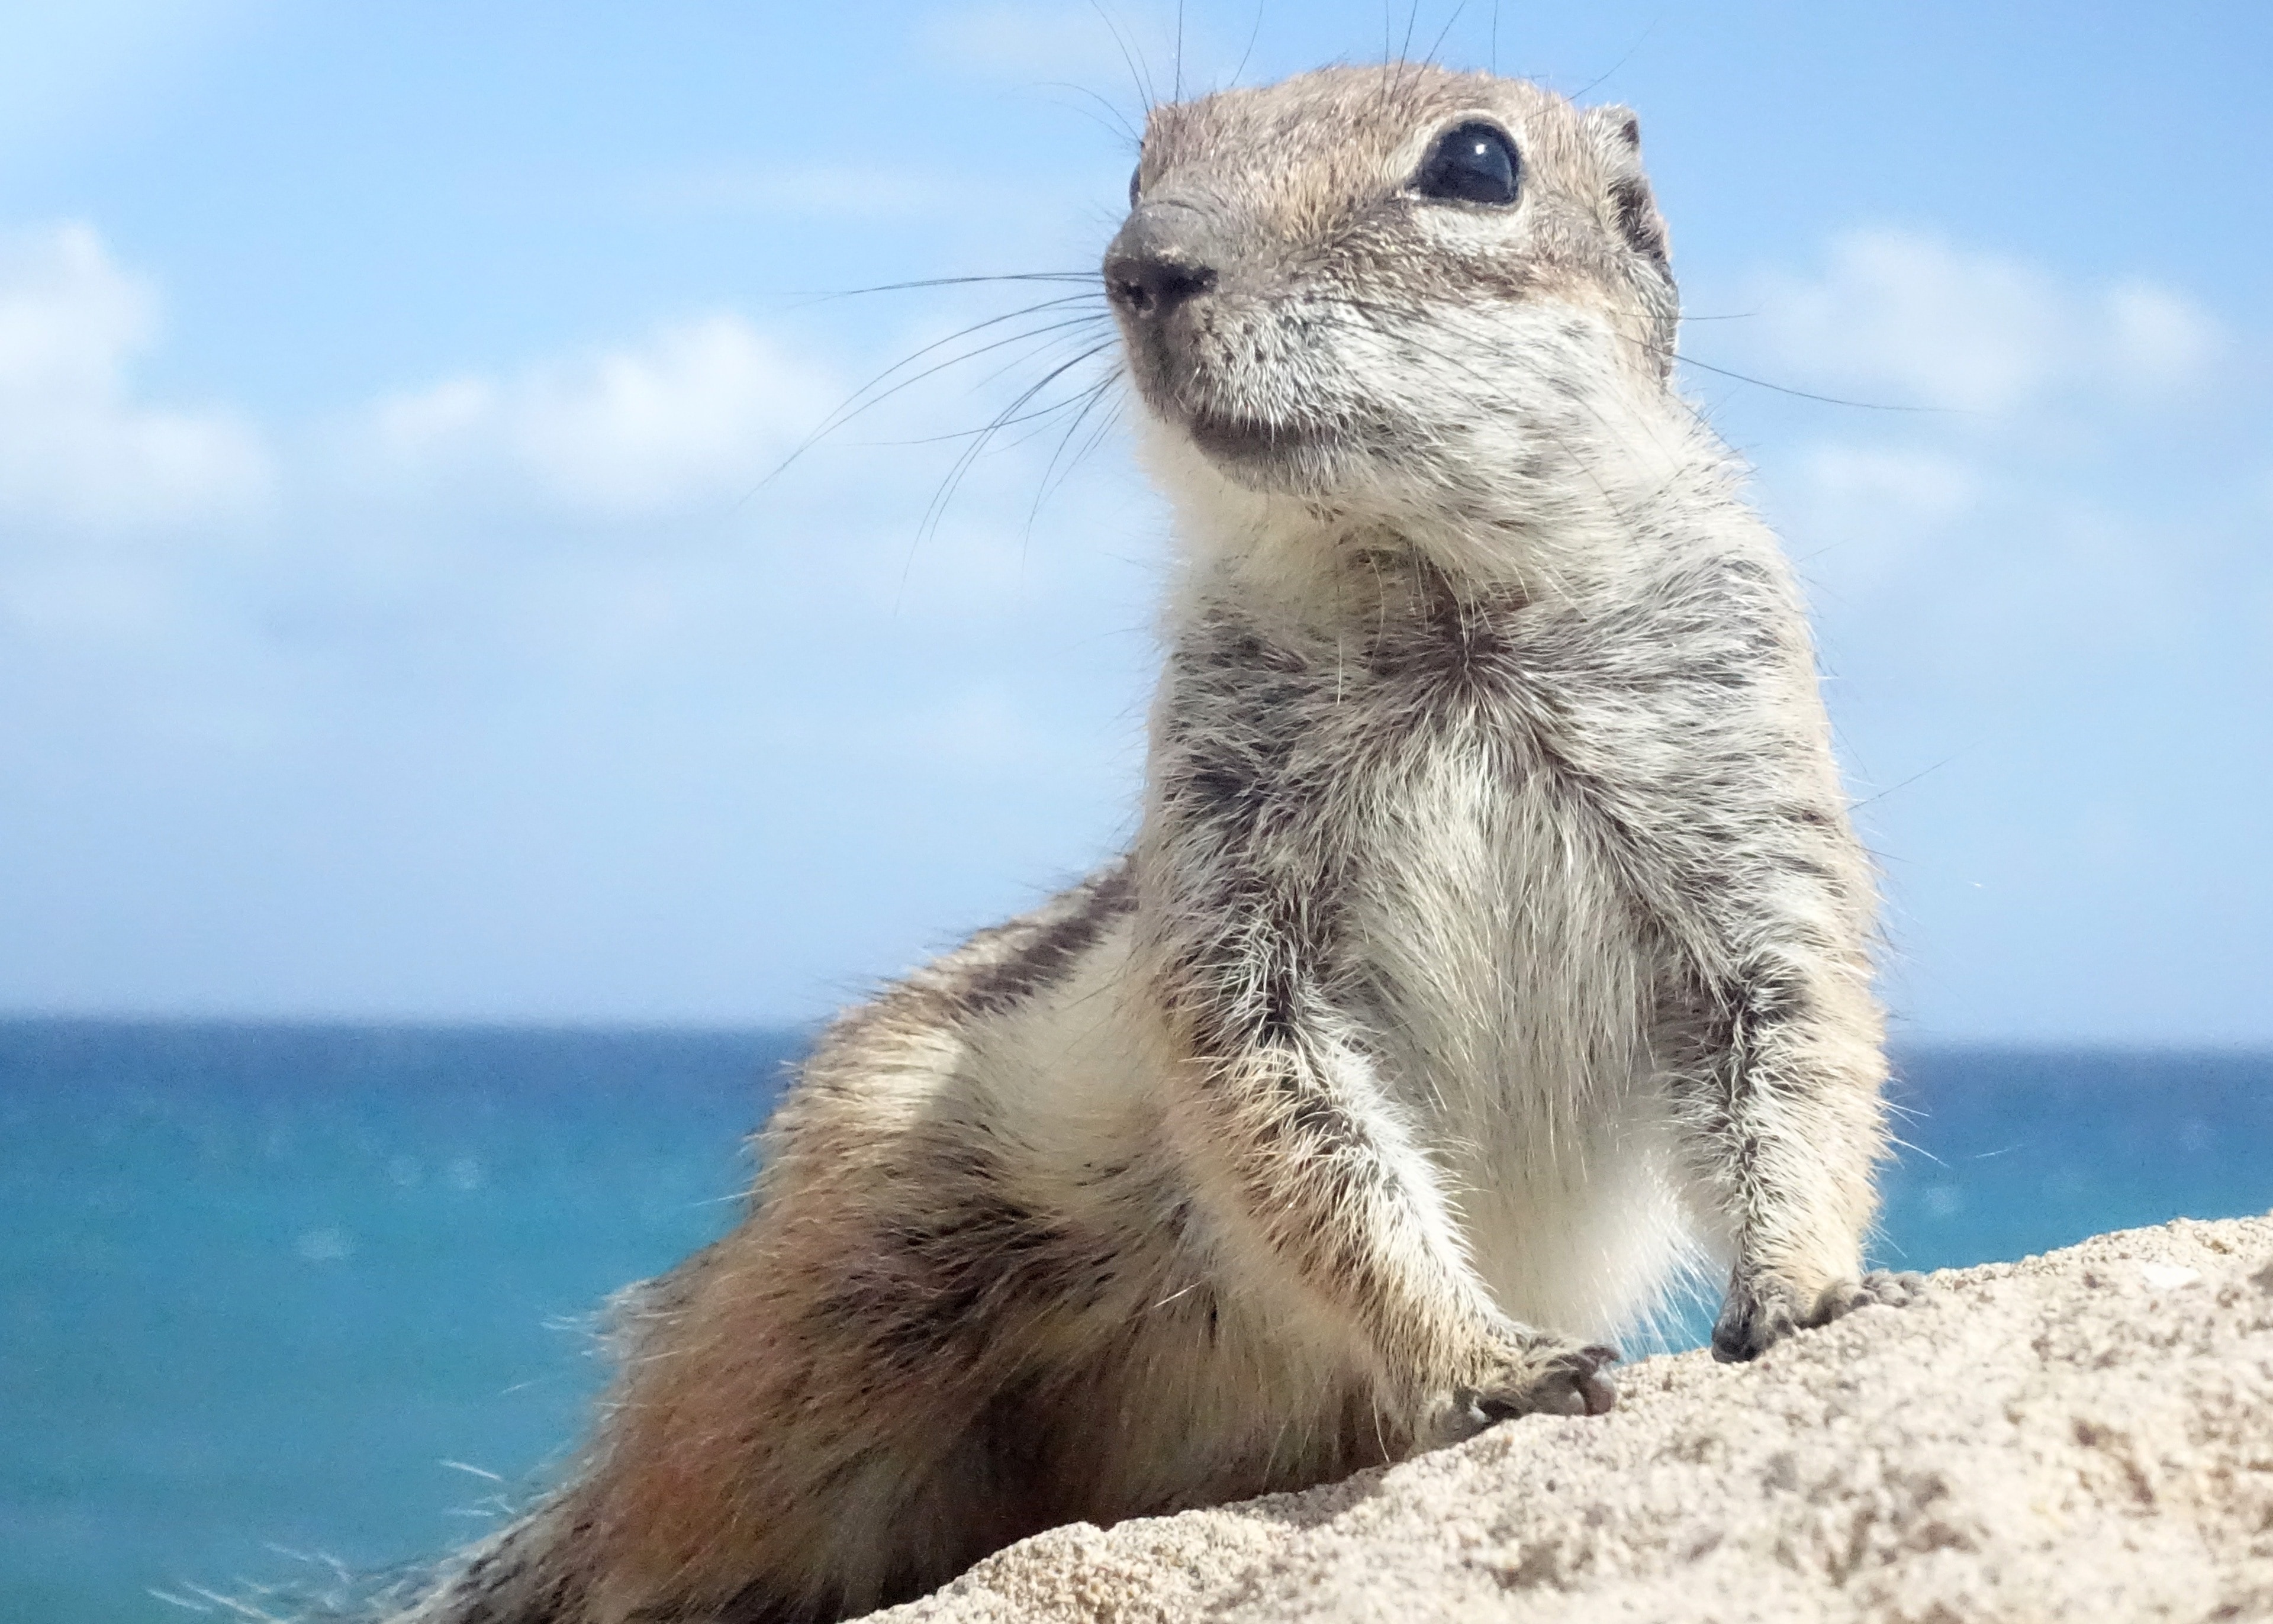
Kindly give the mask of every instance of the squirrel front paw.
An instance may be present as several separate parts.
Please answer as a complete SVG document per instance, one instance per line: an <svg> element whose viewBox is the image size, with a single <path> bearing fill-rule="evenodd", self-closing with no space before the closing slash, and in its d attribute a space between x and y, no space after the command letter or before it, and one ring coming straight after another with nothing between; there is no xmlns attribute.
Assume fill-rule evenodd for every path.
<svg viewBox="0 0 2273 1624"><path fill-rule="evenodd" d="M1455 1387L1440 1401L1429 1428L1432 1447L1461 1441L1501 1420L1532 1414L1573 1416L1604 1414L1615 1406L1617 1393L1606 1368L1622 1358L1618 1350L1606 1344L1580 1345L1561 1338L1534 1335L1512 1337L1495 1351L1485 1369L1470 1382Z"/></svg>
<svg viewBox="0 0 2273 1624"><path fill-rule="evenodd" d="M1721 1362L1747 1362L1797 1331L1820 1327L1858 1308L1872 1306L1909 1306L1929 1295L1924 1276L1914 1272L1869 1271L1859 1279L1838 1280L1808 1298L1780 1281L1738 1276L1732 1282L1712 1336L1713 1357Z"/></svg>

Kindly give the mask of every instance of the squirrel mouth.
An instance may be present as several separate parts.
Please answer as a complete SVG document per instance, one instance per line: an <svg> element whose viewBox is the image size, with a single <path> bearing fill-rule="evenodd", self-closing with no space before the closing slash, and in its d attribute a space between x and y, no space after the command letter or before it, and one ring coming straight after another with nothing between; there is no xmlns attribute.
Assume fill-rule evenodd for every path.
<svg viewBox="0 0 2273 1624"><path fill-rule="evenodd" d="M1318 438L1317 431L1308 428L1195 409L1186 416L1186 429L1201 451L1212 458L1228 462L1247 463L1279 460L1291 454L1315 446Z"/></svg>

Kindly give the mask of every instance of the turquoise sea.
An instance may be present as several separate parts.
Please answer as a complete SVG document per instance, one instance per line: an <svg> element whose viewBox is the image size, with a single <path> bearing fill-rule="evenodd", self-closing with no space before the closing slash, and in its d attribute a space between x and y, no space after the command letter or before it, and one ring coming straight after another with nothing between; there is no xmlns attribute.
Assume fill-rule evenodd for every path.
<svg viewBox="0 0 2273 1624"><path fill-rule="evenodd" d="M319 1586L332 1568L379 1569L463 1541L570 1440L603 1371L588 1338L590 1312L611 1289L664 1268L726 1226L747 1171L740 1139L763 1114L800 1037L786 1032L591 1031L37 1022L0 1022L0 1620L72 1624L236 1617L204 1592L259 1599L263 1585ZM2022 1255L2114 1227L2273 1209L2273 1055L1920 1049L1899 1056L1907 1153L1888 1180L1882 1261L1924 1269Z"/></svg>

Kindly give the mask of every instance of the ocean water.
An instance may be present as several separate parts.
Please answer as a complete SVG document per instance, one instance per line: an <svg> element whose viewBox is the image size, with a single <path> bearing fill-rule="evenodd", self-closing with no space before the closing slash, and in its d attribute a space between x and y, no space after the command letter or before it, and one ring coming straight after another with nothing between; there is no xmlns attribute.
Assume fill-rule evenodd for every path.
<svg viewBox="0 0 2273 1624"><path fill-rule="evenodd" d="M375 1570L460 1543L491 1524L498 1496L531 1480L573 1438L603 1372L589 1336L591 1313L611 1290L664 1268L730 1224L747 1171L740 1140L763 1115L800 1040L794 1033L587 1032L0 1022L0 1620L67 1624L235 1617L205 1592L259 1599L262 1585L321 1583L331 1564ZM2115 1227L2273 1209L2273 1056L1927 1050L1900 1056L1905 1157L1888 1177L1880 1261L1925 1269L2028 1254Z"/></svg>

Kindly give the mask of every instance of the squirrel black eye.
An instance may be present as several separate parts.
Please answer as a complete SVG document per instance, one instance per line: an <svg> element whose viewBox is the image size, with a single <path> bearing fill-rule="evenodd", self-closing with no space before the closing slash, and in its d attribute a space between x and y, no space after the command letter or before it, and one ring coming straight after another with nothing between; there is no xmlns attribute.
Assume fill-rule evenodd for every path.
<svg viewBox="0 0 2273 1624"><path fill-rule="evenodd" d="M1491 123L1473 122L1460 124L1441 137L1426 158L1411 188L1419 197L1503 206L1516 201L1521 163L1512 139Z"/></svg>

